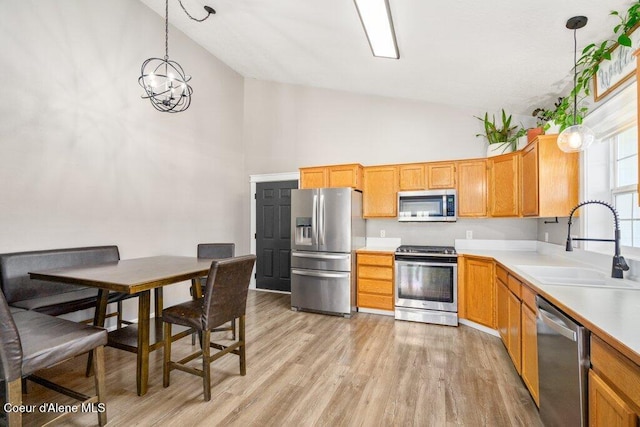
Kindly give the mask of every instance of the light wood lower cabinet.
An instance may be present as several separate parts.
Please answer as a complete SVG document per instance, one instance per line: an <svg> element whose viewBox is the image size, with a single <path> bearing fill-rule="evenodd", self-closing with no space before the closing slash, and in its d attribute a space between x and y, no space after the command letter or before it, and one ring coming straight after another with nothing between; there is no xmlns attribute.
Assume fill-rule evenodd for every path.
<svg viewBox="0 0 640 427"><path fill-rule="evenodd" d="M516 369L522 378L536 404L539 405L539 393L536 316L535 293L501 265L496 265L496 323L499 334Z"/></svg>
<svg viewBox="0 0 640 427"><path fill-rule="evenodd" d="M625 427L633 427L637 426L637 417L633 410L613 389L592 370L589 370L589 410L590 426Z"/></svg>
<svg viewBox="0 0 640 427"><path fill-rule="evenodd" d="M496 325L495 317L495 296L494 263L493 259L470 256L461 257L464 264L462 271L462 282L460 279L460 273L458 278L459 284L459 317L495 329Z"/></svg>
<svg viewBox="0 0 640 427"><path fill-rule="evenodd" d="M521 373L521 302L518 296L520 292L519 288L521 285L519 281L507 273L501 265L496 266L496 318L497 328L510 357L518 373ZM507 283L504 282L504 276L507 276Z"/></svg>
<svg viewBox="0 0 640 427"><path fill-rule="evenodd" d="M357 251L357 307L378 309L383 310L394 310L394 254L390 252Z"/></svg>
<svg viewBox="0 0 640 427"><path fill-rule="evenodd" d="M535 294L525 286L523 286L523 298L521 308L521 320L522 324L521 331L521 376L536 404L539 406L539 377L538 366L537 343L536 310L535 305L530 306L525 298L527 297L527 293L531 294L535 299Z"/></svg>
<svg viewBox="0 0 640 427"><path fill-rule="evenodd" d="M591 335L591 363L592 367L589 373L589 426L594 427L627 426L638 426L640 411L640 367L613 348L594 335Z"/></svg>

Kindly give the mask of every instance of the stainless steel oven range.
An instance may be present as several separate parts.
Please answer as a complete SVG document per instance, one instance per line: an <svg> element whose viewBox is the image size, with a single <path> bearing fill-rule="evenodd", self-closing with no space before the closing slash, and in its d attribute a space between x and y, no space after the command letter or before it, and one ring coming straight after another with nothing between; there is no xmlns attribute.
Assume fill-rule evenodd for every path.
<svg viewBox="0 0 640 427"><path fill-rule="evenodd" d="M453 247L439 246L412 246L402 245L395 251L395 319L454 326L458 326L457 305L457 253Z"/></svg>

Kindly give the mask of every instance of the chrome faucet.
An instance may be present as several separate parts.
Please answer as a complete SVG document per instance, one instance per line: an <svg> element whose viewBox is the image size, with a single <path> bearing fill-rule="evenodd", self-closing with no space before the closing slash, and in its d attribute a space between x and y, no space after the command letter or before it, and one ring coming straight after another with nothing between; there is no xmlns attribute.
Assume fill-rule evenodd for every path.
<svg viewBox="0 0 640 427"><path fill-rule="evenodd" d="M581 202L572 209L569 216L568 225L568 233L566 245L566 251L573 251L572 241L589 241L614 242L615 246L615 251L613 259L611 278L623 278L623 271L629 270L629 267L624 258L620 253L620 231L618 214L614 207L607 202L595 200ZM610 209L614 217L614 222L615 228L614 235L614 239L575 238L572 239L571 234L572 216L577 209L588 204L600 204Z"/></svg>

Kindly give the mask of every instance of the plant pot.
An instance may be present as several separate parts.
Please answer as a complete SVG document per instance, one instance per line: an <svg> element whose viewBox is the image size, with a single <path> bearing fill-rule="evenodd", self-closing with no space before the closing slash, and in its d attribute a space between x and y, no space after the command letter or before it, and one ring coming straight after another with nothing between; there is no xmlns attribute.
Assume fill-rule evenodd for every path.
<svg viewBox="0 0 640 427"><path fill-rule="evenodd" d="M545 133L548 134L556 134L560 133L560 124L556 124L555 121L551 121L547 122L548 127Z"/></svg>
<svg viewBox="0 0 640 427"><path fill-rule="evenodd" d="M491 157L512 152L513 150L513 145L505 142L506 143L499 143L489 144L487 148L487 157Z"/></svg>
<svg viewBox="0 0 640 427"><path fill-rule="evenodd" d="M538 135L540 135L544 134L544 128L542 127L535 127L537 128L532 128L527 130L527 143L529 143L533 141Z"/></svg>

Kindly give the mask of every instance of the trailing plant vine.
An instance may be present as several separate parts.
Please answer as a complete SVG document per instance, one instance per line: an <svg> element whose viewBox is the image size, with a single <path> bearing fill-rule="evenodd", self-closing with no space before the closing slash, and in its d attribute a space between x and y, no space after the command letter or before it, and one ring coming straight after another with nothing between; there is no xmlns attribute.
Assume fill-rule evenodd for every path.
<svg viewBox="0 0 640 427"><path fill-rule="evenodd" d="M582 51L581 56L577 62L578 76L575 85L568 96L564 97L553 112L553 120L560 125L560 131L573 124L573 105L571 101L575 95L578 99L576 119L577 124L581 124L588 110L585 106L579 107L579 102L591 94L591 81L598 71L600 63L605 60L611 60L611 52L617 43L622 46L631 47L632 43L629 33L640 23L640 0L636 1L624 14L617 11L611 11L609 15L618 17L620 21L613 29L613 38L601 42L587 45Z"/></svg>

